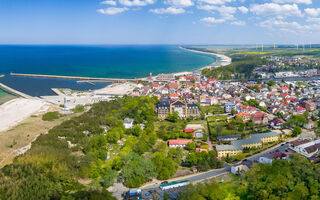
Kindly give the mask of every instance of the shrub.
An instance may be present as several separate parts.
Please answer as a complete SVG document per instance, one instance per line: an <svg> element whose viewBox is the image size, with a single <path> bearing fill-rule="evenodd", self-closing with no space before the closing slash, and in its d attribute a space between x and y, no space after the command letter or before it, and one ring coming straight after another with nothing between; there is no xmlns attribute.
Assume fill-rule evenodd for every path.
<svg viewBox="0 0 320 200"><path fill-rule="evenodd" d="M60 116L59 112L55 111L56 112L48 112L42 116L42 120L47 121L53 121L59 118Z"/></svg>

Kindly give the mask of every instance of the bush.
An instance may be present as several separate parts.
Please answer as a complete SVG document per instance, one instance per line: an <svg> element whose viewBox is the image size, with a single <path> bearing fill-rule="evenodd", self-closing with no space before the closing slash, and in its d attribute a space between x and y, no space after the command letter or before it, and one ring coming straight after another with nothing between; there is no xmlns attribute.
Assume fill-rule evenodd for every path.
<svg viewBox="0 0 320 200"><path fill-rule="evenodd" d="M42 120L47 121L53 121L59 118L60 116L59 112L55 111L56 112L48 112L42 116Z"/></svg>
<svg viewBox="0 0 320 200"><path fill-rule="evenodd" d="M71 110L75 113L83 112L85 110L83 105L78 105L73 109Z"/></svg>

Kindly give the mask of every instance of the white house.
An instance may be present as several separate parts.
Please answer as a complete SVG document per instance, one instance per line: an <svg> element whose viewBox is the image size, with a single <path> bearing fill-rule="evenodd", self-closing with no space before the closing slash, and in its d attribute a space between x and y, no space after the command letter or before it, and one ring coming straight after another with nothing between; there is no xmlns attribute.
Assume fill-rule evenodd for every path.
<svg viewBox="0 0 320 200"><path fill-rule="evenodd" d="M270 164L272 163L272 159L271 158L263 157L259 157L259 163Z"/></svg>
<svg viewBox="0 0 320 200"><path fill-rule="evenodd" d="M134 120L129 118L125 118L124 121L124 127L127 129L129 129L133 127L133 122Z"/></svg>
<svg viewBox="0 0 320 200"><path fill-rule="evenodd" d="M317 140L305 143L303 143L300 145L294 146L293 144L290 148L297 152L298 153L304 156L309 158L315 155L319 152L320 148L320 139Z"/></svg>

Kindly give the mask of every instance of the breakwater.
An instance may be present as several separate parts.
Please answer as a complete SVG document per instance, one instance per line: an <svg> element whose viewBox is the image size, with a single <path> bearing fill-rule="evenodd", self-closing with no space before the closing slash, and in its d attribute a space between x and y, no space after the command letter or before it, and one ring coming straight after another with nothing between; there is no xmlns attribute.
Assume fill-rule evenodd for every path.
<svg viewBox="0 0 320 200"><path fill-rule="evenodd" d="M109 82L135 82L141 79L129 79L111 78L102 78L88 77L70 76L51 75L33 74L28 74L14 73L10 73L11 76L16 76L33 77L51 78L67 79L80 80L94 81L95 80Z"/></svg>
<svg viewBox="0 0 320 200"><path fill-rule="evenodd" d="M4 90L16 95L29 99L34 99L34 97L28 95L23 93L16 90L1 83L0 84L0 88L2 88Z"/></svg>

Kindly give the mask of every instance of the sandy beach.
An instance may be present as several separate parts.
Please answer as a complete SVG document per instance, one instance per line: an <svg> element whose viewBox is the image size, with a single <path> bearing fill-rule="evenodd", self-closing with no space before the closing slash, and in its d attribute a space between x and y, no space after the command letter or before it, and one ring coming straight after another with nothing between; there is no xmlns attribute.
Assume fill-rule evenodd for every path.
<svg viewBox="0 0 320 200"><path fill-rule="evenodd" d="M220 62L218 62L216 67L229 65L230 64L232 63L232 59L229 57L225 55L214 53L201 51L189 49L181 47L179 48L181 48L188 51L199 53L211 55L213 55L219 58L220 58ZM213 63L217 63L216 62L217 61L213 62ZM209 66L214 66L210 64Z"/></svg>
<svg viewBox="0 0 320 200"><path fill-rule="evenodd" d="M0 105L0 131L2 131L6 130L11 127L17 125L17 124L31 115L40 111L45 111L47 106L45 105L47 104L42 101L34 99L17 98Z"/></svg>
<svg viewBox="0 0 320 200"><path fill-rule="evenodd" d="M104 88L99 89L94 91L95 94L104 94L113 95L117 95L121 96L130 94L134 89L136 86L136 84L131 83L127 82L129 83L114 83Z"/></svg>
<svg viewBox="0 0 320 200"><path fill-rule="evenodd" d="M210 55L213 55L221 59L219 60L221 61L216 61L206 66L200 68L197 70L202 70L208 68L224 66L228 65L232 63L232 59L229 57L225 55L219 54L208 52L201 51L189 49L181 47L180 48L184 50L193 52L198 53ZM179 76L192 74L192 71L184 71L186 72L182 72L172 73L176 76Z"/></svg>

